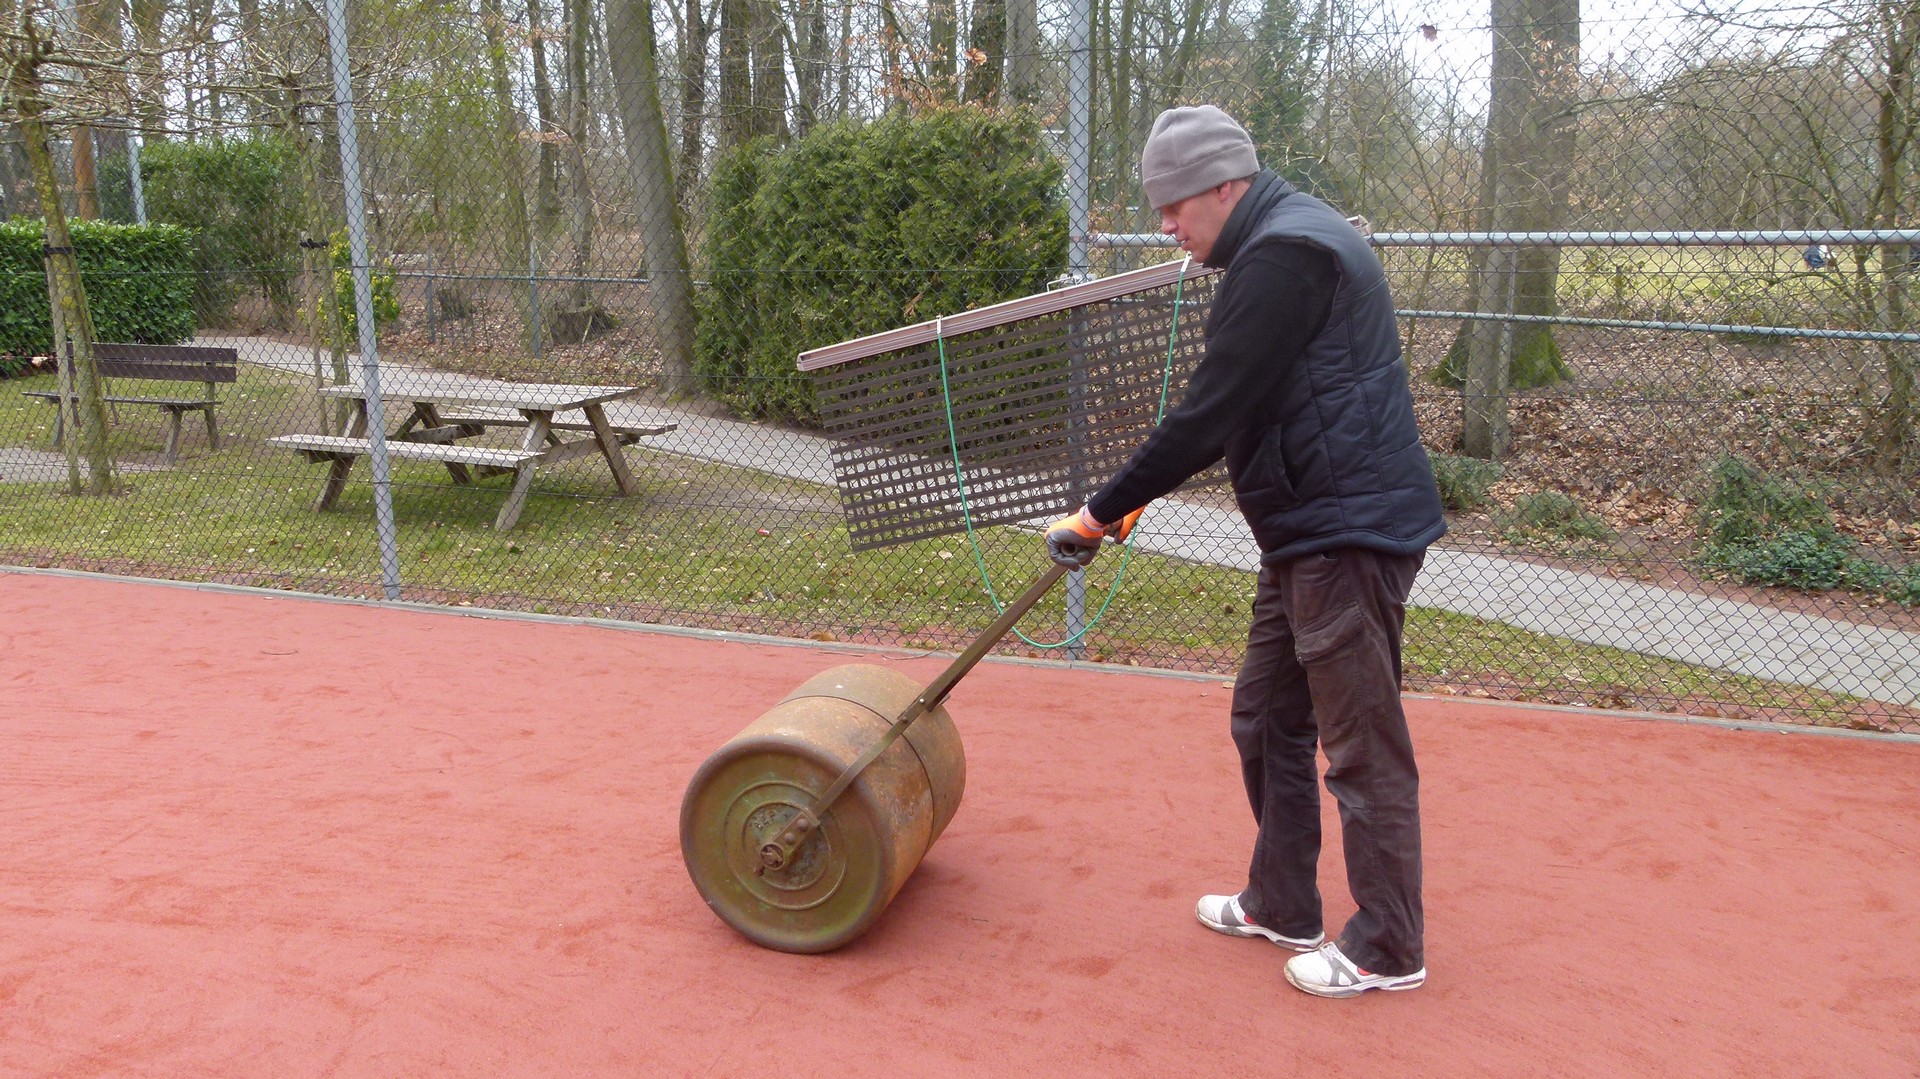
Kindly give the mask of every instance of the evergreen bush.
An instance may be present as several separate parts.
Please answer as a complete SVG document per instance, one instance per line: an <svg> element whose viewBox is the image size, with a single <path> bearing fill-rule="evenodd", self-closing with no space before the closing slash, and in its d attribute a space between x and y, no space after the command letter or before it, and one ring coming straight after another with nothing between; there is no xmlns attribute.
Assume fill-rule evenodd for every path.
<svg viewBox="0 0 1920 1079"><path fill-rule="evenodd" d="M1501 477L1503 469L1499 463L1478 458L1437 453L1431 453L1430 465L1445 508L1451 512L1472 512L1486 505L1491 485Z"/></svg>
<svg viewBox="0 0 1920 1079"><path fill-rule="evenodd" d="M867 123L844 121L823 125L783 150L765 139L730 154L717 165L711 186L712 211L702 256L709 285L700 295L695 367L704 391L746 416L811 421L817 416L811 386L794 367L800 351L1040 291L1064 268L1068 231L1059 164L1046 150L1040 125L1030 113L957 106L916 113L896 112Z"/></svg>
<svg viewBox="0 0 1920 1079"><path fill-rule="evenodd" d="M1843 588L1881 596L1904 605L1920 605L1920 564L1887 566L1860 555L1857 541L1840 533L1817 486L1766 473L1750 462L1726 455L1714 464L1699 521L1706 538L1700 558L1703 565L1751 584L1783 586L1810 591L1826 591Z"/></svg>
<svg viewBox="0 0 1920 1079"><path fill-rule="evenodd" d="M1543 490L1520 497L1511 508L1495 513L1495 523L1511 542L1524 542L1531 538L1552 538L1564 541L1606 541L1613 538L1613 533L1603 520L1586 512L1576 500L1562 492Z"/></svg>
<svg viewBox="0 0 1920 1079"><path fill-rule="evenodd" d="M1831 531L1833 521L1817 486L1766 473L1756 465L1733 455L1724 455L1712 466L1708 478L1708 490L1700 512L1700 521L1709 548L1737 545L1792 531L1812 532Z"/></svg>
<svg viewBox="0 0 1920 1079"><path fill-rule="evenodd" d="M152 141L142 148L140 158L143 195L149 221L181 225L195 232L193 309L201 325L221 325L230 319L234 302L244 291L255 290L286 312L297 309L294 293L300 267L299 244L303 214L297 150L280 136L192 141ZM101 164L102 190L117 193L127 190L128 159L118 154ZM131 215L131 208L119 206L111 199L103 208L110 216Z"/></svg>
<svg viewBox="0 0 1920 1079"><path fill-rule="evenodd" d="M165 344L182 342L194 335L192 241L189 231L169 225L142 226L75 220L69 226L97 340ZM18 373L30 356L51 354L53 345L44 256L45 224L37 219L17 219L0 223L0 375Z"/></svg>

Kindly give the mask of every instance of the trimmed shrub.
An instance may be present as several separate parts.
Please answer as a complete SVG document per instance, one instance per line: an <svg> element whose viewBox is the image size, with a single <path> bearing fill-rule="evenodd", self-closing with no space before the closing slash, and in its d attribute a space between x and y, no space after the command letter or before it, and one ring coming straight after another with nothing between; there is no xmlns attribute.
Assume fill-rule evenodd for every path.
<svg viewBox="0 0 1920 1079"><path fill-rule="evenodd" d="M702 257L710 285L699 296L695 370L705 392L747 416L811 421L817 416L810 383L794 369L800 351L1040 291L1065 265L1068 220L1060 191L1061 165L1046 151L1040 126L1031 114L960 106L912 114L900 111L864 124L849 120L821 126L784 150L765 140L743 147L718 163L711 186L712 212Z"/></svg>
<svg viewBox="0 0 1920 1079"><path fill-rule="evenodd" d="M191 233L168 225L139 226L77 220L68 222L97 340L168 344L184 341L196 332L191 297L193 285ZM27 357L50 354L54 345L44 260L45 224L39 220L17 219L0 224L0 372L23 367Z"/></svg>
<svg viewBox="0 0 1920 1079"><path fill-rule="evenodd" d="M181 225L195 231L193 311L202 325L218 325L229 319L234 302L244 291L255 290L286 311L298 310L294 289L300 268L298 244L303 216L297 150L281 136L255 138L149 142L141 151L142 186L149 221ZM127 158L117 155L102 163L102 189L118 193L127 189ZM105 210L131 213L110 203Z"/></svg>

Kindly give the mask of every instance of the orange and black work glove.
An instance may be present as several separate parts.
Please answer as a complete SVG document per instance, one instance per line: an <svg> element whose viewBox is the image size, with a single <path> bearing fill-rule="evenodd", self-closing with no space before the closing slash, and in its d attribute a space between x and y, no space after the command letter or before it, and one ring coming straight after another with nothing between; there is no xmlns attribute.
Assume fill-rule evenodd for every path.
<svg viewBox="0 0 1920 1079"><path fill-rule="evenodd" d="M1045 538L1048 554L1055 563L1071 567L1085 567L1097 556L1102 538L1110 537L1117 543L1126 541L1143 510L1136 510L1113 524L1103 525L1094 520L1084 507L1049 526Z"/></svg>

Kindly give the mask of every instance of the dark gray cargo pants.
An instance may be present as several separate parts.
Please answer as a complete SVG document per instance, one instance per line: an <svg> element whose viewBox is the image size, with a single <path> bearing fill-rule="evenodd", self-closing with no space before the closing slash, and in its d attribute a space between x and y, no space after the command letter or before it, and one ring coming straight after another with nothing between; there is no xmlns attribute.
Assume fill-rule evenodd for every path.
<svg viewBox="0 0 1920 1079"><path fill-rule="evenodd" d="M1418 775L1400 694L1401 650L1407 597L1425 557L1347 548L1299 558L1261 570L1245 659L1234 692L1230 727L1242 760L1244 780L1259 830L1242 907L1257 922L1284 935L1310 937L1323 928L1316 868L1322 844L1316 742L1327 754L1326 787L1338 802L1349 889L1358 909L1336 940L1343 953L1361 968L1377 974L1406 974L1424 968Z"/></svg>

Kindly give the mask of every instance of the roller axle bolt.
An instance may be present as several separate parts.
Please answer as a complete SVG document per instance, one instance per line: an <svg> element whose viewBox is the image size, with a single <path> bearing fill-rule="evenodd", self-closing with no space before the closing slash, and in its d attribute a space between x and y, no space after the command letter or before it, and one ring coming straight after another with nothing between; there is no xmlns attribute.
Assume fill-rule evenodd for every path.
<svg viewBox="0 0 1920 1079"><path fill-rule="evenodd" d="M815 822L804 813L794 819L776 841L765 844L760 851L760 860L765 868L778 869L784 866L794 848L799 845L806 833L811 832Z"/></svg>

